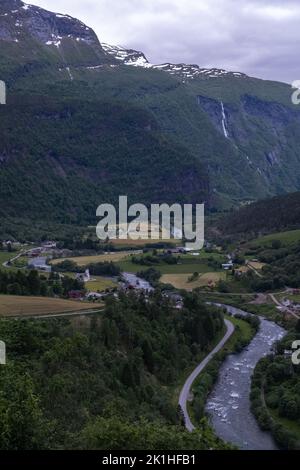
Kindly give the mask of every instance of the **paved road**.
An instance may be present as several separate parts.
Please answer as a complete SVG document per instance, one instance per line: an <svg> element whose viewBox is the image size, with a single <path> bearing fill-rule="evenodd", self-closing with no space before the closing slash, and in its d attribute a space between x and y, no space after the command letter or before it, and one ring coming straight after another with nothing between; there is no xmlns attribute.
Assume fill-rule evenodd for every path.
<svg viewBox="0 0 300 470"><path fill-rule="evenodd" d="M187 402L189 398L191 388L193 383L197 377L203 370L211 360L214 356L214 355L220 351L233 333L235 328L233 324L229 321L225 319L225 323L227 328L227 332L223 338L218 344L206 357L195 369L190 375L186 381L181 391L179 399L179 405L181 408L184 415L185 425L186 429L191 432L195 429L194 425L192 423L187 410Z"/></svg>
<svg viewBox="0 0 300 470"><path fill-rule="evenodd" d="M27 254L26 253L26 251L22 251L20 252L12 258L7 261L6 261L2 263L3 267L7 267L6 268L10 265L7 263L10 263L14 261L23 255Z"/></svg>

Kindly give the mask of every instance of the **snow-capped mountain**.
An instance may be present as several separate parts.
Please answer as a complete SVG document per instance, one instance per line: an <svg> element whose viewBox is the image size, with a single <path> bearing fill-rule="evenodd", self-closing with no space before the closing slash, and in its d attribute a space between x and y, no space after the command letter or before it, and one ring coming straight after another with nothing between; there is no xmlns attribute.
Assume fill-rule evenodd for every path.
<svg viewBox="0 0 300 470"><path fill-rule="evenodd" d="M230 72L223 69L211 68L202 68L198 65L194 64L191 65L182 63L178 64L166 63L158 65L150 64L143 52L125 48L120 46L114 46L102 43L102 46L106 53L112 56L123 64L139 67L157 69L179 77L185 80L197 78L213 78L225 76L239 77L241 78L247 76L239 72Z"/></svg>
<svg viewBox="0 0 300 470"><path fill-rule="evenodd" d="M52 45L59 47L63 39L73 39L79 41L84 41L90 44L100 44L98 39L94 31L79 20L75 19L68 15L64 15L50 12L36 6L26 4L20 0L1 0L0 7L0 16L1 20L0 33L0 39L7 41L12 41L19 42L26 35L38 40L48 46Z"/></svg>
<svg viewBox="0 0 300 470"><path fill-rule="evenodd" d="M113 57L123 64L127 65L138 66L146 68L150 68L154 66L149 63L143 52L138 51L131 49L127 49L120 46L113 46L105 43L101 43L102 47L108 55Z"/></svg>
<svg viewBox="0 0 300 470"><path fill-rule="evenodd" d="M139 185L135 193L143 200L148 183L151 195L160 193L162 187L167 188L166 196L172 194L182 182L180 199L187 194L194 198L200 186L204 190L206 199L215 201L216 206L239 200L246 201L280 192L298 190L300 182L300 160L299 149L300 121L299 110L291 107L291 91L288 85L256 79L237 72L191 64L152 64L141 51L101 43L93 30L80 21L68 15L52 12L26 4L20 0L0 0L0 79L7 83L8 100L18 101L20 93L38 106L38 95L46 97L52 105L41 104L41 109L29 109L24 123L26 136L39 125L40 129L36 135L32 134L25 152L21 133L15 133L11 140L7 137L14 126L14 116L0 139L0 177L4 182L0 188L13 187L20 173L13 157L19 151L19 164L34 154L39 164L32 163L33 170L38 170L41 157L37 140L44 138L43 153L45 157L43 172L35 178L40 182L53 166L61 186L65 185L64 175L70 174L78 168L77 176L86 178L83 185L76 180L75 188L85 186L89 178L111 193L110 185L113 180L123 192L122 184L136 174L140 174ZM16 172L4 174L5 165ZM22 107L18 120L23 122L24 112ZM55 135L58 139L51 139L50 149L48 135ZM114 108L117 101L123 109ZM28 185L24 185L22 192L26 193ZM97 120L103 114L103 120Z"/></svg>
<svg viewBox="0 0 300 470"><path fill-rule="evenodd" d="M157 65L150 63L143 52L132 49L127 49L121 46L114 46L100 42L94 31L79 20L64 14L50 12L39 7L27 4L19 0L1 0L0 7L0 39L5 43L20 43L20 47L31 40L30 47L34 47L32 40L45 47L50 51L54 52L67 67L71 65L86 66L91 69L102 67L103 63L114 65L126 65L164 71L185 81L197 78L213 78L231 75L233 77L246 77L242 74L214 68L202 68L196 65L166 63ZM80 47L85 48L80 53Z"/></svg>

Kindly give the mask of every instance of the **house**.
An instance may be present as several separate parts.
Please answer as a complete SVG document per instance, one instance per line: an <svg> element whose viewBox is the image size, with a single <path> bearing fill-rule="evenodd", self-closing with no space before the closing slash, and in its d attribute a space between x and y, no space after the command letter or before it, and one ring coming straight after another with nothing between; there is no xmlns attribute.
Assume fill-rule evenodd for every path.
<svg viewBox="0 0 300 470"><path fill-rule="evenodd" d="M167 292L163 294L163 295L168 298L175 304L175 308L179 310L182 309L183 309L184 304L183 301L183 297L179 294L175 292Z"/></svg>
<svg viewBox="0 0 300 470"><path fill-rule="evenodd" d="M48 242L43 242L42 245L44 249L52 249L56 248L57 244L56 242L52 241L46 241Z"/></svg>
<svg viewBox="0 0 300 470"><path fill-rule="evenodd" d="M85 269L87 270L83 273L77 273L76 276L76 280L81 281L79 282L83 282L85 283L90 281L90 274L89 269Z"/></svg>
<svg viewBox="0 0 300 470"><path fill-rule="evenodd" d="M226 263L222 264L222 268L225 270L229 270L233 268L234 264L233 266L233 262L228 262L230 263Z"/></svg>
<svg viewBox="0 0 300 470"><path fill-rule="evenodd" d="M30 250L28 250L27 255L27 256L32 257L36 257L40 255L42 251L42 249L40 248L34 248Z"/></svg>
<svg viewBox="0 0 300 470"><path fill-rule="evenodd" d="M103 298L103 294L102 294L98 292L89 292L86 296L87 299L90 300L98 300Z"/></svg>
<svg viewBox="0 0 300 470"><path fill-rule="evenodd" d="M167 255L168 254L181 254L183 253L183 249L178 247L174 248L173 248L166 250Z"/></svg>

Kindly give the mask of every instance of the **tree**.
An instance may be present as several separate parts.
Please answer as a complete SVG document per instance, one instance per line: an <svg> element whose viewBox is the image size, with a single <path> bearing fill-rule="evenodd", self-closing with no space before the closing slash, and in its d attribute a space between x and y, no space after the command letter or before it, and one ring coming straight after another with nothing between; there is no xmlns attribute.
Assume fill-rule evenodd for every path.
<svg viewBox="0 0 300 470"><path fill-rule="evenodd" d="M40 293L40 281L38 273L36 270L31 270L28 276L28 285L29 293L32 295L39 295Z"/></svg>
<svg viewBox="0 0 300 470"><path fill-rule="evenodd" d="M15 282L15 283L7 285L7 293L10 295L21 295L22 293L22 289L19 283Z"/></svg>
<svg viewBox="0 0 300 470"><path fill-rule="evenodd" d="M46 422L43 417L38 398L34 393L32 380L28 373L19 373L15 365L10 364L1 369L0 382L0 447L3 450L28 450L45 448L47 445L47 438L48 432Z"/></svg>

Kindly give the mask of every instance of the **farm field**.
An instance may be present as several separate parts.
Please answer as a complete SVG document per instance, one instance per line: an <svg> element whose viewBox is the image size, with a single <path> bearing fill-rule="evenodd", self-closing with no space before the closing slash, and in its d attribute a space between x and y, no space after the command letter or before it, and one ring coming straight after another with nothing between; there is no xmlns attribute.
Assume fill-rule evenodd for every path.
<svg viewBox="0 0 300 470"><path fill-rule="evenodd" d="M286 244L290 244L295 242L300 241L300 230L293 230L291 231L290 231L275 233L261 237L251 241L249 245L253 246L266 245L270 245L273 240L279 240L283 243Z"/></svg>
<svg viewBox="0 0 300 470"><path fill-rule="evenodd" d="M117 286L117 282L110 278L102 276L91 276L92 280L85 283L85 288L90 291L103 291L107 289L112 288ZM64 275L71 278L75 279L76 275L76 273L70 272L65 272Z"/></svg>
<svg viewBox="0 0 300 470"><path fill-rule="evenodd" d="M95 304L54 298L40 297L14 296L4 295L0 295L0 316L13 316L22 315L26 316L35 315L42 315L64 313L91 309L95 309ZM98 304L98 308L102 305Z"/></svg>
<svg viewBox="0 0 300 470"><path fill-rule="evenodd" d="M262 270L263 267L267 265L264 263L251 261L247 264L252 267L256 270Z"/></svg>
<svg viewBox="0 0 300 470"><path fill-rule="evenodd" d="M285 299L288 299L296 303L300 303L300 294L293 295L292 293L285 292L283 293L276 294L276 298L281 301Z"/></svg>
<svg viewBox="0 0 300 470"><path fill-rule="evenodd" d="M5 262L12 258L14 255L14 253L12 253L5 251L0 251L0 263L1 265Z"/></svg>
<svg viewBox="0 0 300 470"><path fill-rule="evenodd" d="M113 262L117 262L125 258L130 254L134 254L131 252L127 252L123 251L125 252L120 252L105 254L88 256L84 256L64 258L60 258L52 260L51 260L50 264L55 265L61 263L62 261L69 260L74 262L78 265L80 266L84 266L93 263L108 262L112 261Z"/></svg>
<svg viewBox="0 0 300 470"><path fill-rule="evenodd" d="M196 288L208 286L211 283L215 283L226 278L226 273L222 272L208 272L198 276L200 277L194 281L190 282L189 283L189 279L192 273L184 274L165 274L161 277L160 281L166 284L170 284L179 289L192 290Z"/></svg>
<svg viewBox="0 0 300 470"><path fill-rule="evenodd" d="M199 262L195 263L186 262L181 264L173 265L163 264L159 265L147 266L134 263L129 259L117 263L121 270L125 272L137 273L137 272L145 270L151 267L159 271L163 274L174 274L178 273L186 274L184 273L190 274L195 272L204 273L211 272L213 268L204 263Z"/></svg>
<svg viewBox="0 0 300 470"><path fill-rule="evenodd" d="M90 291L103 291L110 288L117 287L117 283L115 282L111 279L99 276L91 276L92 280L86 283L85 284L85 288Z"/></svg>

